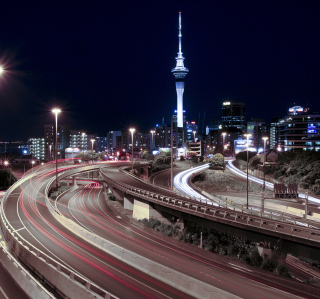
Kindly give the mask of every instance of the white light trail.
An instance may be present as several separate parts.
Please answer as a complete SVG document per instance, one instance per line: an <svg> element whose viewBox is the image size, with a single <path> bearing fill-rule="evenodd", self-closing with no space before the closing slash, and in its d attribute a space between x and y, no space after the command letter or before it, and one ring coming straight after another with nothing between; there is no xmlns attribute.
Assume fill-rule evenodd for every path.
<svg viewBox="0 0 320 299"><path fill-rule="evenodd" d="M218 205L214 203L209 199L203 196L198 192L191 188L188 183L189 179L193 173L198 172L205 169L209 167L209 163L198 167L186 170L182 172L181 172L174 177L174 187L182 193L183 193L193 198L197 201L203 200L207 201L208 204L216 205Z"/></svg>
<svg viewBox="0 0 320 299"><path fill-rule="evenodd" d="M231 171L237 175L242 177L246 179L247 178L247 174L244 172L235 167L232 163L232 160L229 160L227 165L226 167ZM249 175L249 180L262 185L264 184L264 181L261 179ZM308 200L310 203L310 201L315 203L320 204L320 199L310 196L308 196ZM274 184L266 181L266 183L265 181L266 187L273 189L274 188Z"/></svg>

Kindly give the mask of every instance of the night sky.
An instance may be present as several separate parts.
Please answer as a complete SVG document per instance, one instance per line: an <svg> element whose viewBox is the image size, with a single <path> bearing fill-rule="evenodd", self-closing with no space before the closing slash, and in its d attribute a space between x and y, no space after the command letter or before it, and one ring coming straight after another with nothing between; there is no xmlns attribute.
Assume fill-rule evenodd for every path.
<svg viewBox="0 0 320 299"><path fill-rule="evenodd" d="M247 119L260 117L269 122L271 117L285 116L288 108L294 105L308 106L315 111L320 111L320 86L319 82L320 68L320 1L125 1L2 1L0 13L0 62L7 70L0 80L0 141L26 140L30 137L44 137L44 124L54 123L54 117L50 110L57 105L63 110L58 122L103 137L111 130L123 130L133 125L139 130L148 131L164 117L165 123L169 123L172 112L176 107L175 79L170 70L175 67L178 48L178 12L182 11L182 49L185 59L185 65L190 71L185 80L184 106L188 120L198 120L199 112L206 115L205 123L221 118L221 103L226 100L246 102Z"/></svg>

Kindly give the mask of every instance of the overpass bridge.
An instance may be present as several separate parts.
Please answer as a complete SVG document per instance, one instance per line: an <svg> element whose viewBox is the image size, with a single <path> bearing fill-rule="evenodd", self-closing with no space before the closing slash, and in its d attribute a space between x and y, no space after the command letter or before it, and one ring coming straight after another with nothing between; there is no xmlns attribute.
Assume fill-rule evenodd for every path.
<svg viewBox="0 0 320 299"><path fill-rule="evenodd" d="M119 171L114 169L106 172L102 167L100 174L112 192L124 201L124 208L129 209L133 211L133 217L140 219L152 217L173 222L178 219L194 222L200 225L205 225L230 234L239 236L253 241L260 242L265 240L275 244L280 238L282 241L282 249L291 253L317 259L320 252L320 230L317 223L311 220L307 220L302 223L278 215L267 213L259 213L251 209L239 208L234 207L234 210L220 206L213 202L203 199L198 199L181 196L181 195L164 188L154 186L138 178L130 173L129 168L123 167Z"/></svg>

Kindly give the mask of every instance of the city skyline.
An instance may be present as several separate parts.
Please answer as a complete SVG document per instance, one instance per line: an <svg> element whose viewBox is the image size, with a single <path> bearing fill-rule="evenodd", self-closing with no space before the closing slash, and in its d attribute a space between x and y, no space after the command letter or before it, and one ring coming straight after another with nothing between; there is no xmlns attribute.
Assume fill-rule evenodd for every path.
<svg viewBox="0 0 320 299"><path fill-rule="evenodd" d="M320 8L318 3L283 2L257 3L248 1L243 4L203 2L197 5L190 1L158 4L125 1L121 3L91 4L80 4L75 7L72 3L28 4L17 2L5 3L0 15L2 21L3 35L0 41L0 61L7 70L0 80L0 93L2 104L0 119L2 130L0 141L11 141L44 135L44 125L54 123L54 117L50 110L57 105L64 111L58 118L61 123L102 136L110 130L120 130L133 125L142 130L148 131L165 116L165 123L169 123L171 114L176 108L176 93L171 71L177 51L177 15L180 10L183 16L183 51L188 60L188 67L193 71L187 76L184 103L187 119L198 121L198 115L206 113L206 121L221 118L221 103L226 100L246 103L246 120L257 116L268 122L271 117L285 116L288 108L295 105L308 106L315 110L319 109L318 98L320 91L318 84L320 64L318 35L320 26L317 18Z"/></svg>

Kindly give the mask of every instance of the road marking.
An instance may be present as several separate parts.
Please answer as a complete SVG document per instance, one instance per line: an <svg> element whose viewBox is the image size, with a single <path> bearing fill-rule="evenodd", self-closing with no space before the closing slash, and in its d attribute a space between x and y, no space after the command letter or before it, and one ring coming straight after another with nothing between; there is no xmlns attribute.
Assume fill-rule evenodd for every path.
<svg viewBox="0 0 320 299"><path fill-rule="evenodd" d="M21 228L14 231L17 232L25 228L26 227L23 227Z"/></svg>
<svg viewBox="0 0 320 299"><path fill-rule="evenodd" d="M231 265L237 268L239 268L239 270L244 270L252 272L253 271L240 266L232 264L233 263L228 263Z"/></svg>
<svg viewBox="0 0 320 299"><path fill-rule="evenodd" d="M121 219L121 216L116 216L116 217Z"/></svg>
<svg viewBox="0 0 320 299"><path fill-rule="evenodd" d="M0 286L0 290L6 299L10 299L9 298Z"/></svg>

